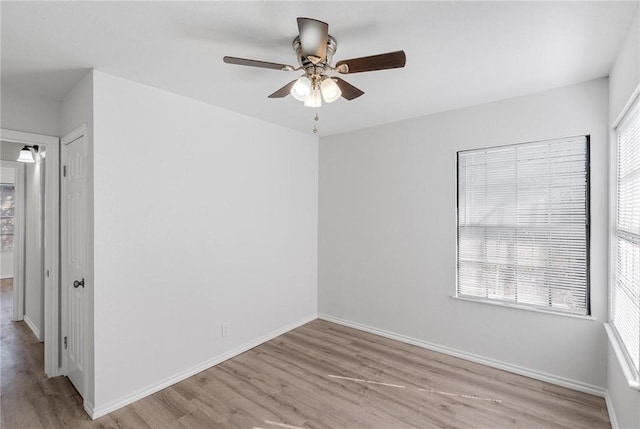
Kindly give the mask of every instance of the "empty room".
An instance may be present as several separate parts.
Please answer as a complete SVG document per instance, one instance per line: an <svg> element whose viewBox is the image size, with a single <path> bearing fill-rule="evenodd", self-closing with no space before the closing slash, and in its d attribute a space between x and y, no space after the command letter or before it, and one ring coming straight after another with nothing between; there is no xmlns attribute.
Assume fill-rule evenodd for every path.
<svg viewBox="0 0 640 429"><path fill-rule="evenodd" d="M624 1L123 1L1 1L0 175L1 219L1 428L242 428L246 429L557 428L640 429L640 0Z"/></svg>

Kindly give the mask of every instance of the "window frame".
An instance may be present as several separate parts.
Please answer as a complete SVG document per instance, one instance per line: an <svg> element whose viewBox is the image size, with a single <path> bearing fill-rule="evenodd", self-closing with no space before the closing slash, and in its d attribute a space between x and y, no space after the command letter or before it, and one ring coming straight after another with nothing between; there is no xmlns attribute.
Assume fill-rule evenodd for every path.
<svg viewBox="0 0 640 429"><path fill-rule="evenodd" d="M591 138L589 134L580 135L541 140L506 144L458 150L456 154L456 275L455 292L453 298L465 301L501 306L507 308L511 308L582 319L595 320L592 315L591 296L591 156ZM543 306L514 301L487 298L459 293L459 260L460 244L459 239L460 217L460 186L459 182L460 172L460 165L459 158L461 153L486 150L514 147L531 144L573 139L576 138L585 138L585 178L586 182L585 191L585 275L586 313L580 313L549 306Z"/></svg>
<svg viewBox="0 0 640 429"><path fill-rule="evenodd" d="M640 371L636 367L623 340L616 327L613 320L616 283L617 283L616 268L618 252L617 246L618 234L618 175L619 165L618 161L619 139L619 128L624 122L636 109L640 117L640 86L638 86L611 126L610 137L609 167L610 172L609 205L610 224L608 242L609 246L608 307L608 320L604 327L613 351L620 365L629 387L640 392Z"/></svg>

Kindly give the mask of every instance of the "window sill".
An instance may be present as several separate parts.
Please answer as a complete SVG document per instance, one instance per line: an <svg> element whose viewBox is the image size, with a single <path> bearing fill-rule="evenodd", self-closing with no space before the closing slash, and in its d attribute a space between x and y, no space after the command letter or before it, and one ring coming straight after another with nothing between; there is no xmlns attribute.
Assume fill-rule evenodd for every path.
<svg viewBox="0 0 640 429"><path fill-rule="evenodd" d="M457 296L451 296L451 298L458 300L469 302L493 305L495 306L517 310L523 310L552 315L579 319L593 321L598 320L592 316L575 314L542 309L519 304L504 303L490 300L473 298L469 298Z"/></svg>
<svg viewBox="0 0 640 429"><path fill-rule="evenodd" d="M619 342L617 335L614 330L614 329L609 323L605 323L604 326L610 343L613 349L620 366L630 388L635 390L640 391L640 382L635 378L633 374L633 370L630 366L624 353Z"/></svg>

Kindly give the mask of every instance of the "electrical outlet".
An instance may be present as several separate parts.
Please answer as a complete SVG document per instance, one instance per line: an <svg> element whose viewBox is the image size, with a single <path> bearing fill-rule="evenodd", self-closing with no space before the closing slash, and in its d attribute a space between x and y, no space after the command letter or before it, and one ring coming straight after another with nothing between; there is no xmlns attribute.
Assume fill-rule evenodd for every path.
<svg viewBox="0 0 640 429"><path fill-rule="evenodd" d="M223 322L221 326L221 336L224 337L228 336L230 331L230 326L229 322Z"/></svg>

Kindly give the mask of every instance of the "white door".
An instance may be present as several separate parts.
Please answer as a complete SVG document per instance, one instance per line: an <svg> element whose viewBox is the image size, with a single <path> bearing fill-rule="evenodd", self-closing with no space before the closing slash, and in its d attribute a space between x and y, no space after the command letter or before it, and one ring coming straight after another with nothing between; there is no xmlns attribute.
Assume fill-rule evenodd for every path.
<svg viewBox="0 0 640 429"><path fill-rule="evenodd" d="M61 224L63 287L63 327L63 354L65 358L66 374L80 394L84 398L86 352L85 344L87 320L85 308L87 253L87 200L86 183L87 141L84 130L78 130L62 139L62 226Z"/></svg>

